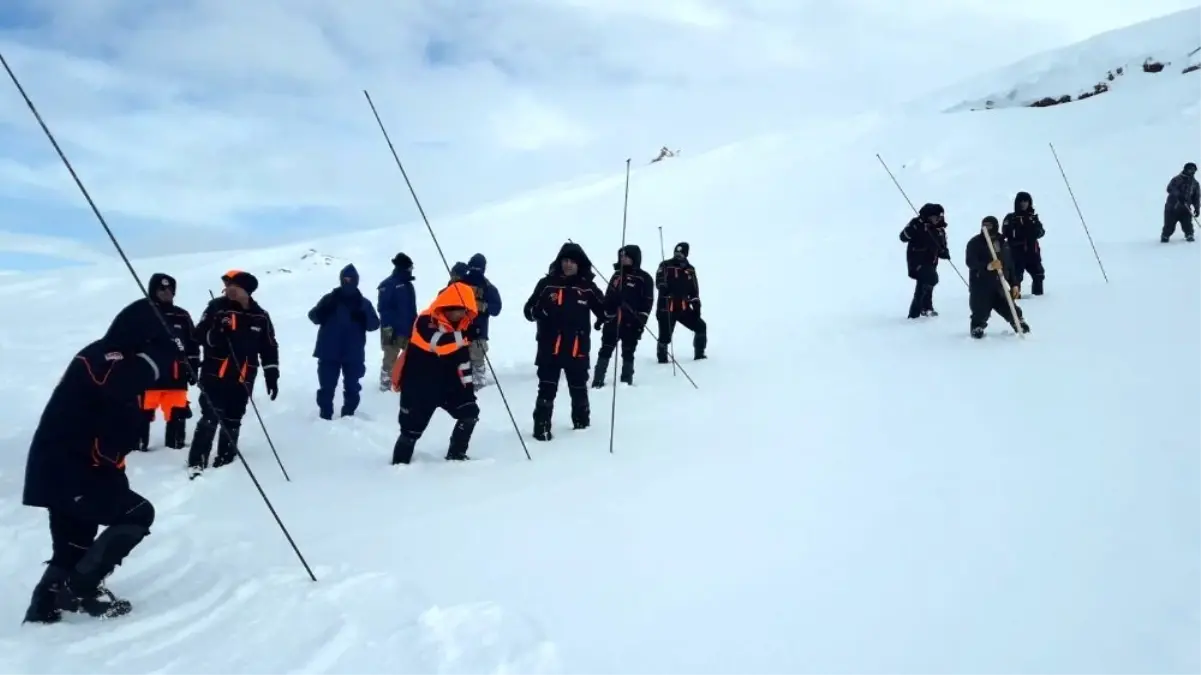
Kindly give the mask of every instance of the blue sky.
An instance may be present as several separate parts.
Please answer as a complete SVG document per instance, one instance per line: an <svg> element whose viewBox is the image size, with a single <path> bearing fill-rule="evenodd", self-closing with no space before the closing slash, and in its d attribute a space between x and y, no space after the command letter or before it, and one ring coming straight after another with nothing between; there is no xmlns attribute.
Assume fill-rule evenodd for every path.
<svg viewBox="0 0 1201 675"><path fill-rule="evenodd" d="M802 123L806 114L879 107L1091 34L1189 6L1189 2L1069 2L957 0L770 2L763 0L406 0L88 0L84 2L6 0L0 4L0 49L21 78L125 246L135 256L266 245L354 229L415 225L416 213L360 92L369 88L431 217L458 212L538 186L591 173L621 171L626 157L648 161L662 144L691 151ZM0 268L38 269L111 255L108 241L12 87L4 81L0 99Z"/></svg>

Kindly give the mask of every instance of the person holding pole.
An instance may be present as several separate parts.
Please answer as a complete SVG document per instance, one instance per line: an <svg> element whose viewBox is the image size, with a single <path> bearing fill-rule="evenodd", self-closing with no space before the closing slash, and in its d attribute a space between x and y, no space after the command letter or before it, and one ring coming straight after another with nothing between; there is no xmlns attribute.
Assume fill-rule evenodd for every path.
<svg viewBox="0 0 1201 675"><path fill-rule="evenodd" d="M966 262L969 269L969 305L971 313L971 337L978 339L983 338L991 312L996 312L1020 334L1029 333L1030 329L1014 299L1017 284L1009 248L1000 238L998 220L990 215L983 218L981 232L968 241L965 252Z"/></svg>

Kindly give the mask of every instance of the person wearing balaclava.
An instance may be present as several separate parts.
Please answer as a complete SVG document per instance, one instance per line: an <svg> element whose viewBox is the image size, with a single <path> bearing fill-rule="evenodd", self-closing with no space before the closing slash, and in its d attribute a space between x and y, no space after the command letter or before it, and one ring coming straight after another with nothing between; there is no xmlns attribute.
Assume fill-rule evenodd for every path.
<svg viewBox="0 0 1201 675"><path fill-rule="evenodd" d="M1038 214L1034 208L1031 194L1023 191L1016 194L1014 201L1014 211L1006 215L1001 224L1001 238L1007 243L1012 255L1012 262L1015 285L1014 298L1020 298L1025 273L1030 273L1032 280L1031 293L1036 296L1044 295L1045 270L1043 265L1041 246L1039 241L1045 234L1045 229Z"/></svg>
<svg viewBox="0 0 1201 675"><path fill-rule="evenodd" d="M913 295L908 313L908 319L939 316L933 305L933 292L939 281L937 270L939 259L950 259L946 231L945 210L940 204L927 203L920 208L917 216L910 220L899 235L900 241L906 243L906 259L909 278L915 282Z"/></svg>
<svg viewBox="0 0 1201 675"><path fill-rule="evenodd" d="M393 367L403 350L407 347L414 320L418 315L414 285L413 260L402 251L392 258L393 272L377 285L377 305L380 322L380 336L383 355L378 384L380 391L389 391L391 387L391 375Z"/></svg>
<svg viewBox="0 0 1201 675"><path fill-rule="evenodd" d="M52 557L35 588L24 621L49 624L60 621L64 612L81 612L101 619L127 614L133 607L107 590L102 583L148 534L156 516L153 504L132 489L125 469L127 455L137 447L143 416L140 403L145 391L157 388L168 378L174 363L185 356L183 343L171 336L149 300L139 299L119 311L105 334L74 355L47 402L30 443L26 465L22 504L48 510Z"/></svg>
<svg viewBox="0 0 1201 675"><path fill-rule="evenodd" d="M553 409L561 375L566 377L571 403L571 416L574 430L590 427L590 411L588 381L590 368L590 333L593 328L592 314L598 319L604 318L603 294L594 281L595 276L590 260L580 245L569 242L562 246L557 257L557 265L552 264L550 272L538 282L523 308L523 314L528 321L536 323L537 354L535 363L539 382L533 417L535 439L541 441L553 440L552 425Z"/></svg>
<svg viewBox="0 0 1201 675"><path fill-rule="evenodd" d="M694 359L706 359L705 351L707 344L707 325L701 316L701 301L699 297L699 286L696 269L689 261L690 245L686 242L679 242L674 249L673 257L660 263L655 276L655 281L659 296L656 313L659 329L656 355L659 364L669 363L668 348L672 340L675 327L677 323L693 331Z"/></svg>
<svg viewBox="0 0 1201 675"><path fill-rule="evenodd" d="M1010 248L1000 235L997 219L990 215L983 218L981 231L969 240L965 249L966 264L969 270L968 283L969 287L970 331L972 337L978 339L984 337L989 317L994 312L1015 328L1027 334L1030 330L1015 299L1017 289L1017 280ZM1017 314L1016 319L1010 309L1011 301ZM991 239L992 249L988 246Z"/></svg>
<svg viewBox="0 0 1201 675"><path fill-rule="evenodd" d="M1201 186L1195 177L1197 170L1197 163L1187 162L1180 174L1172 178L1167 187L1167 198L1164 209L1164 222L1160 241L1167 244L1179 224L1185 235L1186 242L1194 242L1193 220L1201 215Z"/></svg>
<svg viewBox="0 0 1201 675"><path fill-rule="evenodd" d="M174 364L161 386L146 392L142 403L147 415L139 449L145 451L149 449L150 424L154 418L157 410L162 410L165 422L164 446L173 449L184 449L186 445L187 420L193 416L188 397L188 387L197 383L201 365L199 344L195 338L195 328L190 312L175 304L176 280L165 273L155 273L149 278L148 291L160 312L171 328L174 336L180 339L185 348L185 355Z"/></svg>
<svg viewBox="0 0 1201 675"><path fill-rule="evenodd" d="M211 466L215 469L231 463L237 458L237 444L243 420L259 371L263 373L266 392L272 401L278 396L279 348L273 323L268 313L251 297L258 287L258 279L246 271L230 270L221 277L224 287L222 295L209 302L197 325L196 334L204 350L200 379L202 393L200 399L201 417L196 426L188 460L190 477L194 478L208 468L213 444L217 439L217 454Z"/></svg>
<svg viewBox="0 0 1201 675"><path fill-rule="evenodd" d="M323 296L307 315L310 321L319 327L313 354L317 361L318 388L316 398L320 419L333 419L335 390L341 377L343 392L343 402L340 413L342 417L354 416L361 399L361 379L366 373L365 354L366 334L379 329L381 322L373 305L359 290L359 274L352 263L342 269L339 275L339 286Z"/></svg>

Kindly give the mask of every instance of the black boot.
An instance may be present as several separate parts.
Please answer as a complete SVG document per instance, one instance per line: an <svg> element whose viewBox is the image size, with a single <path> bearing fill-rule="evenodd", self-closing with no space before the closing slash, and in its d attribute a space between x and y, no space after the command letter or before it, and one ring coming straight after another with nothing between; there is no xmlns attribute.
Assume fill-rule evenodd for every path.
<svg viewBox="0 0 1201 675"><path fill-rule="evenodd" d="M210 454L217 430L217 423L214 419L202 417L196 427L193 440L189 452L188 465L194 474L208 468Z"/></svg>
<svg viewBox="0 0 1201 675"><path fill-rule="evenodd" d="M217 443L218 443L217 454L212 464L213 468L218 468L234 462L237 457L237 445L240 432L240 422L226 421L223 424L224 429L219 432Z"/></svg>
<svg viewBox="0 0 1201 675"><path fill-rule="evenodd" d="M140 525L121 524L108 527L100 534L68 577L59 587L56 596L56 605L61 611L84 612L94 617L109 618L126 615L133 608L129 602L115 597L101 586L103 581L149 533L149 529Z"/></svg>
<svg viewBox="0 0 1201 675"><path fill-rule="evenodd" d="M1032 295L1036 296L1040 296L1044 294L1044 276L1034 276L1032 283Z"/></svg>
<svg viewBox="0 0 1201 675"><path fill-rule="evenodd" d="M551 431L551 427L553 412L553 401L538 398L536 402L533 415L534 427L534 439L541 441L549 441L553 439L553 435Z"/></svg>
<svg viewBox="0 0 1201 675"><path fill-rule="evenodd" d="M447 454L445 459L449 461L463 461L471 459L466 455L468 447L477 419L467 419L465 420L458 420L452 431Z"/></svg>
<svg viewBox="0 0 1201 675"><path fill-rule="evenodd" d="M149 446L151 426L153 418L153 412L144 412L145 416L139 429L139 435L138 450L145 452L149 450Z"/></svg>
<svg viewBox="0 0 1201 675"><path fill-rule="evenodd" d="M167 448L176 449L182 449L186 447L186 418L173 416L171 420L166 423L164 443Z"/></svg>
<svg viewBox="0 0 1201 675"><path fill-rule="evenodd" d="M633 385L634 359L632 356L623 356L622 359L620 374L620 382L630 385Z"/></svg>
<svg viewBox="0 0 1201 675"><path fill-rule="evenodd" d="M394 444L391 465L405 464L410 464L414 455L416 439L410 437L402 432Z"/></svg>
<svg viewBox="0 0 1201 675"><path fill-rule="evenodd" d="M981 326L976 326L971 328L971 337L976 339L980 339L984 337L985 333L985 328Z"/></svg>
<svg viewBox="0 0 1201 675"><path fill-rule="evenodd" d="M45 570L42 577L34 588L30 604L24 618L24 623L56 623L61 620L61 611L57 605L57 597L62 584L69 575L69 571L63 568L50 565Z"/></svg>
<svg viewBox="0 0 1201 675"><path fill-rule="evenodd" d="M590 427L590 405L587 392L587 389L570 389L571 397L571 413L573 429L580 430Z"/></svg>
<svg viewBox="0 0 1201 675"><path fill-rule="evenodd" d="M697 360L701 360L707 358L705 351L707 344L707 332L701 331L694 334L694 358Z"/></svg>
<svg viewBox="0 0 1201 675"><path fill-rule="evenodd" d="M604 387L606 374L610 359L608 356L598 356L597 362L594 369L594 374L591 386L598 389Z"/></svg>
<svg viewBox="0 0 1201 675"><path fill-rule="evenodd" d="M665 364L669 363L668 348L668 344L666 343L658 342L656 349L656 354L657 362L661 364Z"/></svg>

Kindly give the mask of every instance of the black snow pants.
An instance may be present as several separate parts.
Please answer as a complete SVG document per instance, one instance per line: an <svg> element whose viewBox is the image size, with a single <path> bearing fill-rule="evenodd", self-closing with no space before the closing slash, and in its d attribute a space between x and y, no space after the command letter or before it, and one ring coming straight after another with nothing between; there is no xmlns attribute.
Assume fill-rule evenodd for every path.
<svg viewBox="0 0 1201 675"><path fill-rule="evenodd" d="M1029 273L1032 279L1031 294L1036 295L1043 295L1044 287L1045 270L1043 265L1040 246L1038 241L1025 243L1021 242L1011 244L1010 249L1012 257L1014 278L1012 283L1020 287L1023 283L1025 274Z"/></svg>
<svg viewBox="0 0 1201 675"><path fill-rule="evenodd" d="M197 422L189 455L189 468L207 468L214 440L217 439L218 449L213 466L218 467L231 463L236 459L236 448L242 422L246 412L254 382L253 374L245 383L235 376L220 377L206 373L201 376L202 393L200 397L201 419Z"/></svg>
<svg viewBox="0 0 1201 675"><path fill-rule="evenodd" d="M152 504L139 494L125 487L81 495L71 503L49 509L49 526L52 544L52 556L49 565L68 572L67 582L73 592L80 595L92 593L100 584L148 534L155 517L155 510ZM106 526L105 530L97 536L100 526Z"/></svg>
<svg viewBox="0 0 1201 675"><path fill-rule="evenodd" d="M674 329L677 323L692 331L694 335L693 340L694 356L699 359L705 357L705 349L707 345L707 325L698 311L688 310L673 312L659 312L656 317L658 322L659 331L657 347L657 359L659 363L668 363L668 347L672 340Z"/></svg>
<svg viewBox="0 0 1201 675"><path fill-rule="evenodd" d="M554 402L557 396L560 377L565 377L571 402L571 417L575 428L587 428L590 424L589 382L590 366L589 350L590 342L587 332L576 336L565 335L558 339L541 342L536 360L538 391L533 416L536 431L549 429L553 415Z"/></svg>
<svg viewBox="0 0 1201 675"><path fill-rule="evenodd" d="M1192 219L1192 214L1188 206L1184 205L1176 207L1169 205L1165 205L1164 211L1163 226L1161 234L1161 238L1166 239L1171 237L1175 232L1177 225L1181 228L1186 237L1191 237L1195 234Z"/></svg>
<svg viewBox="0 0 1201 675"><path fill-rule="evenodd" d="M1017 329L1017 324L1011 314L1008 301L1002 292L996 278L985 277L970 285L969 289L970 325L971 329L983 329L987 326L991 313L995 312L1008 323ZM1023 319L1021 308L1015 305L1018 323Z"/></svg>
<svg viewBox="0 0 1201 675"><path fill-rule="evenodd" d="M912 319L917 318L925 313L930 313L934 312L932 300L935 286L939 283L939 277L937 272L936 265L924 264L913 267L908 275L915 281L914 293L908 313L908 318Z"/></svg>
<svg viewBox="0 0 1201 675"><path fill-rule="evenodd" d="M593 378L593 387L600 387L604 385L606 373L611 359L619 342L621 346L621 368L619 378L621 382L632 383L635 353L644 329L642 320L637 317L631 320L627 319L620 322L616 320L605 323L602 328L601 346L599 350Z"/></svg>

